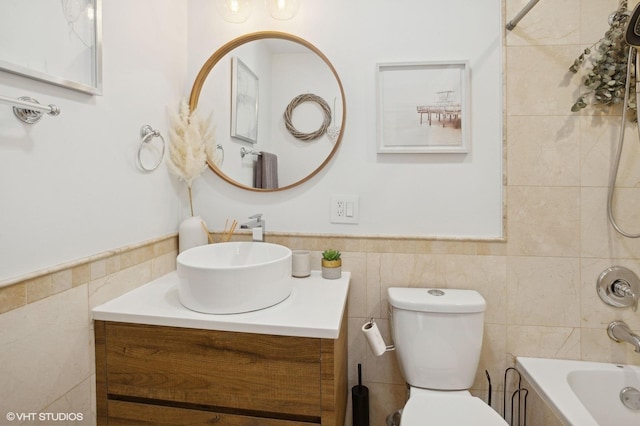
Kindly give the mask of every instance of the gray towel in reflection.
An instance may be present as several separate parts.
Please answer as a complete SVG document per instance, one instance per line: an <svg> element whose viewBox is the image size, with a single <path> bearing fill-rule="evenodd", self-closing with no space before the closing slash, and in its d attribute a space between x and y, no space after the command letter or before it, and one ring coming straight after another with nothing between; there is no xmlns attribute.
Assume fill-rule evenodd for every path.
<svg viewBox="0 0 640 426"><path fill-rule="evenodd" d="M278 188L277 156L274 154L262 151L261 155L257 157L254 167L254 187L264 189L274 189Z"/></svg>

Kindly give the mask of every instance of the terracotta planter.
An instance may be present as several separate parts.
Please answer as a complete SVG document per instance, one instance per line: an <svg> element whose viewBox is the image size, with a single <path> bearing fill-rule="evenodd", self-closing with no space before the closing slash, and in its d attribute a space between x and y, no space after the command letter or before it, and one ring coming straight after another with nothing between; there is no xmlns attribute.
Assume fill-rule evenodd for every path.
<svg viewBox="0 0 640 426"><path fill-rule="evenodd" d="M339 279L341 276L341 266L342 264L341 259L328 261L328 260L322 259L322 277L326 279Z"/></svg>

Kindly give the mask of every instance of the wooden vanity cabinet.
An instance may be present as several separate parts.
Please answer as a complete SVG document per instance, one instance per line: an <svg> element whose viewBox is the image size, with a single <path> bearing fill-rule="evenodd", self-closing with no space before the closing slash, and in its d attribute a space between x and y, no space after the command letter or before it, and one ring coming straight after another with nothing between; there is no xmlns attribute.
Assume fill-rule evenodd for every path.
<svg viewBox="0 0 640 426"><path fill-rule="evenodd" d="M337 426L344 425L347 397L347 342L346 321L342 320L339 339L295 337L232 332L102 321L95 321L97 425L180 425L215 424L235 426L294 426L315 424Z"/></svg>

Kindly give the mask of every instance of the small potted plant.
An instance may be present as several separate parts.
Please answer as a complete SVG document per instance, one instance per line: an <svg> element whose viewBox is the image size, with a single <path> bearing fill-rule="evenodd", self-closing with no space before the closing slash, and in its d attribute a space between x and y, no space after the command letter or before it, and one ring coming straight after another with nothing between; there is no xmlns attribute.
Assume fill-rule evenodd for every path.
<svg viewBox="0 0 640 426"><path fill-rule="evenodd" d="M341 252L337 250L330 249L326 250L322 253L322 277L326 279L337 279L341 277L341 267L342 263L341 258Z"/></svg>

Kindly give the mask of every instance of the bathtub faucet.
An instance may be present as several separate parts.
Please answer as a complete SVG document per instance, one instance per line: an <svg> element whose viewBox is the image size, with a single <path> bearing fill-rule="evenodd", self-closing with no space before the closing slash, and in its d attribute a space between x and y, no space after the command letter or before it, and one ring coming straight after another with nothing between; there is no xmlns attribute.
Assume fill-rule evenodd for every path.
<svg viewBox="0 0 640 426"><path fill-rule="evenodd" d="M631 344L635 347L635 352L640 353L640 336L639 336L631 331L627 324L621 321L614 321L609 324L607 330L608 336L613 340L617 342L625 341Z"/></svg>

